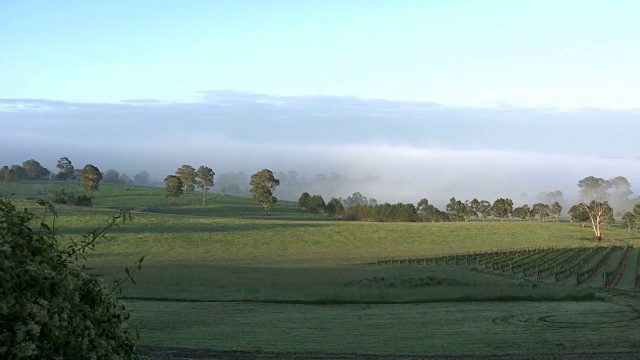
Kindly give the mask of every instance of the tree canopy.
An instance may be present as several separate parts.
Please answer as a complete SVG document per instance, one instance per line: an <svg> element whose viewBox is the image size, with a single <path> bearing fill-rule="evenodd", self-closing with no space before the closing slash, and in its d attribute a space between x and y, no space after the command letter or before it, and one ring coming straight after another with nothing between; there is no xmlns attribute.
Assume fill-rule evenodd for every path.
<svg viewBox="0 0 640 360"><path fill-rule="evenodd" d="M167 193L167 197L171 198L171 203L175 203L176 199L183 193L183 184L181 180L178 176L172 175L168 175L164 180L165 184L165 188Z"/></svg>
<svg viewBox="0 0 640 360"><path fill-rule="evenodd" d="M89 197L92 198L93 192L99 190L99 184L102 178L102 174L98 168L93 165L89 164L83 168L81 173L82 183L85 190L89 192Z"/></svg>
<svg viewBox="0 0 640 360"><path fill-rule="evenodd" d="M207 205L206 204L206 194L209 189L214 186L214 177L215 173L211 168L204 166L200 166L195 174L197 175L196 182L197 186L202 190L203 194L203 206Z"/></svg>
<svg viewBox="0 0 640 360"><path fill-rule="evenodd" d="M180 179L183 185L183 190L186 195L190 191L195 190L196 180L198 174L196 170L192 166L188 165L183 165L174 172Z"/></svg>
<svg viewBox="0 0 640 360"><path fill-rule="evenodd" d="M252 175L250 183L251 187L250 191L253 195L253 200L259 204L264 210L266 215L269 214L268 210L277 202L277 198L273 196L273 192L280 183L280 181L274 177L273 172L267 169L264 169Z"/></svg>

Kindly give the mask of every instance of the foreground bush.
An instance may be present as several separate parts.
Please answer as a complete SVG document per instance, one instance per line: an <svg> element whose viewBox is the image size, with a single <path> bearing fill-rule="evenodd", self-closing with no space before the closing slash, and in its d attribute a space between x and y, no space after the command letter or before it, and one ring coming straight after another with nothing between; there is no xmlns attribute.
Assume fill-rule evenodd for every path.
<svg viewBox="0 0 640 360"><path fill-rule="evenodd" d="M0 359L135 359L136 336L129 331L126 323L131 313L116 298L103 282L84 273L72 262L85 250L92 247L96 239L104 235L105 228L95 230L81 241L65 249L60 249L54 225L50 226L27 210L19 211L8 199L0 198ZM43 203L49 212L54 209L49 205Z"/></svg>

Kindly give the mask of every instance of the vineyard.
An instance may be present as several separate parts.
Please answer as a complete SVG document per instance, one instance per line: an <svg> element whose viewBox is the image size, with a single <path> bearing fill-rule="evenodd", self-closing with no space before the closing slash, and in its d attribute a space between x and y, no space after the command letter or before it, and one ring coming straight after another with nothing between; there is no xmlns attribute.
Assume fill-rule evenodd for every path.
<svg viewBox="0 0 640 360"><path fill-rule="evenodd" d="M452 254L446 254L434 256L402 259L386 259L377 261L378 265L452 266L460 266L516 278L568 285L582 285L608 288L613 287L626 290L639 290L640 280L640 251L632 246L584 246L582 247L561 247L527 248Z"/></svg>

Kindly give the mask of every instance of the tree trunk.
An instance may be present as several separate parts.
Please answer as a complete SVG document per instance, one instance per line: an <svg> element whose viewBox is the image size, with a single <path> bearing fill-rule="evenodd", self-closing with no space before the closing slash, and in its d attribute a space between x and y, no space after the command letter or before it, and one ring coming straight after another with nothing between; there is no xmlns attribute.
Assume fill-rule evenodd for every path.
<svg viewBox="0 0 640 360"><path fill-rule="evenodd" d="M203 189L203 206L206 206L206 189Z"/></svg>

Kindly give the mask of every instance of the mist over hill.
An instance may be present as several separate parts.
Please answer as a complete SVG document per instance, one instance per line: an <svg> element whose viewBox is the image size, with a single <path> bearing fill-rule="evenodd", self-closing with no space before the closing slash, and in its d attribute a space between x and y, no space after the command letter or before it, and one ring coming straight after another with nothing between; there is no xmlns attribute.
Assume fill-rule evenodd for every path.
<svg viewBox="0 0 640 360"><path fill-rule="evenodd" d="M303 190L325 196L345 197L357 191L383 202L415 202L424 197L443 205L452 195L459 199L509 197L521 202L532 202L539 193L561 190L569 202L577 193L576 181L590 175L608 179L619 175L627 177L633 186L640 176L636 135L640 129L639 110L520 108L504 105L492 107L453 107L430 103L319 96L285 97L230 91L206 91L181 101L168 102L151 99L134 99L113 103L77 103L31 99L0 99L0 165L19 164L32 157L53 171L58 158L66 156L78 167L91 162L102 170L114 168L131 176L142 170L148 171L153 179L160 180L183 164L210 166L218 175L242 172L249 176L260 169L267 168L287 176L275 193L280 199L295 200Z"/></svg>

